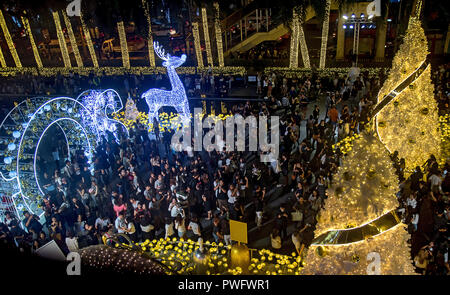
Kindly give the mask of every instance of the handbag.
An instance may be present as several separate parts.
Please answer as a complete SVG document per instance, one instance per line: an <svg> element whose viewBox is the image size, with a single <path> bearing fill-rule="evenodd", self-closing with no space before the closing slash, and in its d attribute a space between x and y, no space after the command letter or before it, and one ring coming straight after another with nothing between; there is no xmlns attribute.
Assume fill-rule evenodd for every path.
<svg viewBox="0 0 450 295"><path fill-rule="evenodd" d="M292 221L296 222L297 221L302 221L303 217L303 213L300 211L297 210L291 213L292 219Z"/></svg>

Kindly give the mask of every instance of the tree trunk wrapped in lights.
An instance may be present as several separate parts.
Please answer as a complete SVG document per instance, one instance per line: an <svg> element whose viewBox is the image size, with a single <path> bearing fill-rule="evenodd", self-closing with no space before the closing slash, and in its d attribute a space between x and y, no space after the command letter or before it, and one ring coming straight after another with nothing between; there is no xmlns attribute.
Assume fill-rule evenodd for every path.
<svg viewBox="0 0 450 295"><path fill-rule="evenodd" d="M319 68L322 69L325 67L326 59L327 43L328 39L329 27L329 17L331 4L331 0L327 0L326 3L325 12L322 27L321 47L320 54Z"/></svg>
<svg viewBox="0 0 450 295"><path fill-rule="evenodd" d="M147 20L148 26L148 36L147 40L148 48L149 60L150 66L155 67L155 60L153 44L152 29L151 24L151 20L149 10L148 3L146 0L142 0L142 3L144 10L145 15Z"/></svg>
<svg viewBox="0 0 450 295"><path fill-rule="evenodd" d="M73 32L72 26L70 21L65 10L62 10L62 13L63 17L66 27L69 37L73 53L74 53L75 59L78 67L83 67L83 61L79 52L76 38Z"/></svg>
<svg viewBox="0 0 450 295"><path fill-rule="evenodd" d="M88 46L89 51L93 64L94 68L98 68L99 66L98 62L93 45L93 44L88 27L86 25L84 22L82 14L80 16L80 20L82 27L83 32L86 42Z"/></svg>
<svg viewBox="0 0 450 295"><path fill-rule="evenodd" d="M29 21L27 18L22 16L21 18L27 33L27 34L29 37L36 63L38 68L42 68L43 66L39 53L38 49L35 42L32 32Z"/></svg>
<svg viewBox="0 0 450 295"><path fill-rule="evenodd" d="M401 223L395 213L398 203L395 195L398 190L398 180L387 150L375 136L365 132L354 141L353 147L348 147L348 153L343 160L343 163L334 177L332 185L327 191L328 197L325 202L325 208L320 212L314 241L307 251L303 274L367 274L371 273L374 260L372 256L378 256L380 260L375 273L396 275L405 274L414 274L408 243L409 236L405 225Z"/></svg>
<svg viewBox="0 0 450 295"><path fill-rule="evenodd" d="M3 30L4 37L9 48L12 56L15 63L16 67L21 68L22 66L20 59L18 55L13 41L12 40L11 36L7 27L5 19L1 10L0 11L0 25L2 28L2 32ZM2 67L4 63L5 65L3 54L0 58L2 62Z"/></svg>
<svg viewBox="0 0 450 295"><path fill-rule="evenodd" d="M64 65L67 69L71 67L71 63L66 43L64 35L62 29L58 12L57 11L52 13L56 28L59 44L63 59Z"/></svg>
<svg viewBox="0 0 450 295"><path fill-rule="evenodd" d="M406 169L407 174L414 170L416 166L422 166L431 154L440 159L440 139L437 103L434 98L434 87L431 81L431 66L426 63L426 57L428 53L427 41L419 19L411 17L404 41L394 59L389 75L379 93L378 98L378 104L375 108L375 124L380 139L391 152L398 151L400 157L405 159Z"/></svg>
<svg viewBox="0 0 450 295"><path fill-rule="evenodd" d="M123 66L125 68L130 68L130 64L129 53L127 43L126 35L123 21L117 23L118 32L120 41L121 52L122 56Z"/></svg>
<svg viewBox="0 0 450 295"><path fill-rule="evenodd" d="M5 61L3 53L0 47L0 63L2 67L7 67L6 65L6 61Z"/></svg>
<svg viewBox="0 0 450 295"><path fill-rule="evenodd" d="M204 36L205 41L205 45L207 56L207 61L209 66L213 66L213 61L211 47L209 35L209 28L208 23L207 12L205 7L204 7L201 9L202 13L202 20Z"/></svg>

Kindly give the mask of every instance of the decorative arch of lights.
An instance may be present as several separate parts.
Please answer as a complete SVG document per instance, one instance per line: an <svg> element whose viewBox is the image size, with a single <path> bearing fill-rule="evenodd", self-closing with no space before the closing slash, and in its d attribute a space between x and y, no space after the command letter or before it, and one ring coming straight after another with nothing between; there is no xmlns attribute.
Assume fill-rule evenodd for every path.
<svg viewBox="0 0 450 295"><path fill-rule="evenodd" d="M49 98L45 97L37 97L25 100L15 106L6 116L0 124L0 218L7 212L14 214L20 219L24 210L41 216L43 212L39 205L44 193L39 183L37 175L38 169L36 163L38 151L42 139L52 125L61 130L67 146L68 156L72 155L77 151L83 151L90 165L97 143L107 131L112 132L117 139L117 124L123 124L107 117L110 115L121 110L123 106L119 95L113 90L100 91L96 90L84 91L77 99L66 97Z"/></svg>

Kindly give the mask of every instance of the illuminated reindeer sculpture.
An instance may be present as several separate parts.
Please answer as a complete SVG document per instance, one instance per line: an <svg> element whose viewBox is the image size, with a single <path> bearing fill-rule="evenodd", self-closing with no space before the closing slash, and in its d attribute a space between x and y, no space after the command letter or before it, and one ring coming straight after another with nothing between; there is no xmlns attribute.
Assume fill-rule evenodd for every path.
<svg viewBox="0 0 450 295"><path fill-rule="evenodd" d="M183 119L189 119L190 117L189 104L186 95L184 86L178 76L175 69L183 64L186 60L186 55L184 54L180 57L165 54L164 49L156 42L154 42L154 50L158 57L164 60L163 65L166 69L171 83L172 88L170 91L153 88L142 94L142 97L145 98L149 108L149 123L153 123L155 117L159 122L158 110L163 106L173 106Z"/></svg>

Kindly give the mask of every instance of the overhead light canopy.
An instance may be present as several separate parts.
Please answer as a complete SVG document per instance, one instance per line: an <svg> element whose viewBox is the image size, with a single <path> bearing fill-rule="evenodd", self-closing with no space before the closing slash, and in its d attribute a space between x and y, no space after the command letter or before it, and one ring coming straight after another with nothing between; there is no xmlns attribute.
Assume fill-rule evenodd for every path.
<svg viewBox="0 0 450 295"><path fill-rule="evenodd" d="M346 21L348 18L348 16L344 15L342 16Z"/></svg>

